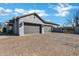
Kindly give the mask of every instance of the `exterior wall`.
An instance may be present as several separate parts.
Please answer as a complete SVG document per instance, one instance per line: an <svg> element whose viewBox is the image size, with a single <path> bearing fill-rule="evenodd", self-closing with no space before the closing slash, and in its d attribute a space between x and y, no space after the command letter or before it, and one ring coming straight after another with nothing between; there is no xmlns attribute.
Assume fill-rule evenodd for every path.
<svg viewBox="0 0 79 59"><path fill-rule="evenodd" d="M40 33L40 25L30 24L24 24L24 34L31 34L36 33Z"/></svg>
<svg viewBox="0 0 79 59"><path fill-rule="evenodd" d="M29 15L31 16L27 16L19 19L22 21L29 23L41 24L45 24L40 20L39 19L39 18L34 15Z"/></svg>
<svg viewBox="0 0 79 59"><path fill-rule="evenodd" d="M75 27L75 33L79 34L79 27Z"/></svg>
<svg viewBox="0 0 79 59"><path fill-rule="evenodd" d="M14 23L13 26L13 30L14 34L18 33L16 31L17 26L16 28L16 23Z"/></svg>
<svg viewBox="0 0 79 59"><path fill-rule="evenodd" d="M19 29L18 26L19 28L18 20L16 21L15 19L13 26L13 30L14 34L19 34Z"/></svg>
<svg viewBox="0 0 79 59"><path fill-rule="evenodd" d="M51 26L44 26L44 33L47 32L51 32L52 30Z"/></svg>
<svg viewBox="0 0 79 59"><path fill-rule="evenodd" d="M19 34L20 36L24 36L24 23L23 22L19 24Z"/></svg>

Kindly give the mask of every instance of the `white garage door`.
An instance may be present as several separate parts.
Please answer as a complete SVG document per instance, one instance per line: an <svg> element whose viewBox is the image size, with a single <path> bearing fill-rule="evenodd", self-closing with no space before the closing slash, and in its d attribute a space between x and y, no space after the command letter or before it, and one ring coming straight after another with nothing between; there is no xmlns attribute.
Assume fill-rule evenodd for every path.
<svg viewBox="0 0 79 59"><path fill-rule="evenodd" d="M51 32L51 26L44 26L44 32Z"/></svg>

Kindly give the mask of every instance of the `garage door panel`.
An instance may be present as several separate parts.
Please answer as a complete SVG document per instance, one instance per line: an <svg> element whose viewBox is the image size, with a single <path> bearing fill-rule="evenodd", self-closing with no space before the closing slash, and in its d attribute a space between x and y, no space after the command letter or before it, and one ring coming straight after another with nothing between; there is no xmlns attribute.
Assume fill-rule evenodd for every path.
<svg viewBox="0 0 79 59"><path fill-rule="evenodd" d="M40 26L36 25L30 25L32 24L28 25L24 25L24 34L28 34L35 33L40 33Z"/></svg>

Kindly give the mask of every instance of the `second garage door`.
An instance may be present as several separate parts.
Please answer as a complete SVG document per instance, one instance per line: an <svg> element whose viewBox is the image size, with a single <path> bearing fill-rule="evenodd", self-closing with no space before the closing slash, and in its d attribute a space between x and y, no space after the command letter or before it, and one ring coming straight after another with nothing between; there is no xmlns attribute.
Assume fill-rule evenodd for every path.
<svg viewBox="0 0 79 59"><path fill-rule="evenodd" d="M24 34L28 34L37 33L41 33L41 26L36 24L28 24L24 23Z"/></svg>
<svg viewBox="0 0 79 59"><path fill-rule="evenodd" d="M51 27L49 26L44 26L44 32L51 32Z"/></svg>

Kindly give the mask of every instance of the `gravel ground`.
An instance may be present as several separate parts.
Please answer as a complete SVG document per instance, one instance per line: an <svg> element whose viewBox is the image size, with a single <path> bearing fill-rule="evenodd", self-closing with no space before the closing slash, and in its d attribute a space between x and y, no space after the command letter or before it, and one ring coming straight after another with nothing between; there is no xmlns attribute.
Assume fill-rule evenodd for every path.
<svg viewBox="0 0 79 59"><path fill-rule="evenodd" d="M75 56L79 55L79 35L74 34L70 34L58 33L48 33L44 34L34 34L36 35L32 34L34 35L19 36L4 36L6 38L1 38L2 36L0 36L0 51L0 55L5 56Z"/></svg>

